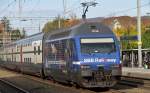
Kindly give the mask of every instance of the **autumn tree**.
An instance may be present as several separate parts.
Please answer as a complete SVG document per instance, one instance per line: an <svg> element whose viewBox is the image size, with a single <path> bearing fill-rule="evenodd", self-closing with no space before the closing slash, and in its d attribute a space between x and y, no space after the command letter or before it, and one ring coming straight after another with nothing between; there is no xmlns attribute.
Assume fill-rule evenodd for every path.
<svg viewBox="0 0 150 93"><path fill-rule="evenodd" d="M142 24L141 28L142 34L142 48L150 48L150 42L149 44L150 40L150 36L149 38L150 34L150 29L146 30L146 28L150 28L150 27L147 27ZM120 42L122 46L122 49L137 49L138 47L137 42L139 41L137 40L124 40L120 41ZM121 36L137 36L138 33L137 32L136 26L133 26L127 29L122 29L124 28L120 29L125 31L121 31L123 32Z"/></svg>
<svg viewBox="0 0 150 93"><path fill-rule="evenodd" d="M59 24L61 29L63 26L64 28L64 22L63 24L64 20L65 19L61 19L57 18L52 21L47 22L44 26L43 30L41 31L45 32L49 32L54 30L59 29ZM60 25L59 23L60 20Z"/></svg>
<svg viewBox="0 0 150 93"><path fill-rule="evenodd" d="M134 26L126 26L128 27L124 27L117 29L115 29L117 30L113 32L115 32L117 36L122 37L130 37L138 35L137 34L136 27ZM137 44L136 40L132 40L126 39L128 40L120 40L121 45L122 49L130 49L137 48Z"/></svg>

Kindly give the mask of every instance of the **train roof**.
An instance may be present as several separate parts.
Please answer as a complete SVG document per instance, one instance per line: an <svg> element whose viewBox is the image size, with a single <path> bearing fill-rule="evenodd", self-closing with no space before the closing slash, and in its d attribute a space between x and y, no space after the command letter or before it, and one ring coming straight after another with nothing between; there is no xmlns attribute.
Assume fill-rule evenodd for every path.
<svg viewBox="0 0 150 93"><path fill-rule="evenodd" d="M38 40L42 40L43 36L47 39L52 40L58 38L68 37L72 37L78 35L85 35L85 36L90 34L91 35L99 35L97 34L105 36L106 35L114 35L113 31L107 26L101 23L97 22L83 22L79 24L69 28L62 29L56 30L52 32L49 32L45 34L42 32L29 36L23 39L18 40L9 44L8 43L8 47L10 45L20 44L18 45L23 44Z"/></svg>
<svg viewBox="0 0 150 93"><path fill-rule="evenodd" d="M29 44L30 42L30 45L33 41L42 40L44 33L41 32L33 35L28 36L25 38L18 40L14 42L8 43L10 44L5 45L6 47L9 46L13 46L17 44L18 45L23 45L28 43Z"/></svg>
<svg viewBox="0 0 150 93"><path fill-rule="evenodd" d="M52 39L66 37L80 35L90 35L88 34L93 35L99 35L97 34L105 36L103 35L114 35L113 31L107 26L101 23L95 22L84 22L82 23L81 23L70 28L57 30L53 32L49 32L47 35L48 38L46 39Z"/></svg>
<svg viewBox="0 0 150 93"><path fill-rule="evenodd" d="M25 43L27 40L27 42L30 41L42 40L44 33L40 32L40 33L35 34L27 37L19 40L15 42L18 44L19 43Z"/></svg>

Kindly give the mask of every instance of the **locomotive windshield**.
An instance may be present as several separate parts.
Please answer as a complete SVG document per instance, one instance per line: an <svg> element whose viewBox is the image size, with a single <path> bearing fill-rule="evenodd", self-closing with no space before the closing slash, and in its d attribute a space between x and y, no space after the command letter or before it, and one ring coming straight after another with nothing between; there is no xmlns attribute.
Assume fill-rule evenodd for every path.
<svg viewBox="0 0 150 93"><path fill-rule="evenodd" d="M115 52L116 48L115 50L115 44L113 38L91 38L93 39L89 38L90 39L87 38L85 39L81 39L81 53L87 54L88 52L88 54L95 53L110 53Z"/></svg>

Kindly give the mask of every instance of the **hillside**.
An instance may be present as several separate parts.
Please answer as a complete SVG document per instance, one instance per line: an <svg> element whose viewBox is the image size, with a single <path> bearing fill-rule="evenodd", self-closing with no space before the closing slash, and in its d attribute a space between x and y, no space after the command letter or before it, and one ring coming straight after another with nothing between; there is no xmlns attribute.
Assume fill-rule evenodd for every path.
<svg viewBox="0 0 150 93"><path fill-rule="evenodd" d="M118 17L111 17L105 18L101 17L93 18L89 18L88 21L92 22L96 21L97 22L101 22L109 26L112 25L112 22L117 19L123 27L134 26L136 26L137 23L136 22L137 18L136 17L124 16L120 16ZM142 16L141 19L142 25L146 26L150 26L150 17L148 16Z"/></svg>

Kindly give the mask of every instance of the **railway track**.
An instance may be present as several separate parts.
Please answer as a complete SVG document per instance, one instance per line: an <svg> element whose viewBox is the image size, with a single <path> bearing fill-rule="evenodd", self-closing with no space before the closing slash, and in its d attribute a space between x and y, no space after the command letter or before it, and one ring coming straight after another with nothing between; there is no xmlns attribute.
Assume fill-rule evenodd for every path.
<svg viewBox="0 0 150 93"><path fill-rule="evenodd" d="M121 81L120 84L124 84L137 87L142 87L140 86L145 87L149 87L150 89L150 79L147 79L134 77L123 76Z"/></svg>
<svg viewBox="0 0 150 93"><path fill-rule="evenodd" d="M149 84L150 86L150 80L148 83L148 80L137 79L129 77L122 77L122 81L121 81L115 86L109 89L100 89L102 88L96 89L88 89L80 88L78 89L74 87L71 87L71 86L58 83L53 83L52 81L48 80L44 80L38 77L27 75L26 74L20 75L19 73L19 76L14 78L15 79L10 78L10 80L8 80L11 85L9 87L13 88L13 91L20 91L20 92L10 92L12 93L139 93L138 90L141 89L143 90L141 91L145 91L149 89L148 86ZM11 72L17 74L16 72L7 70L9 72ZM138 92L131 92L131 90L136 91ZM3 92L1 93L11 93L9 92ZM20 87L21 85L21 88L16 87L16 85ZM143 93L150 93L148 92L140 92ZM2 81L0 79L0 85ZM25 89L25 91L23 91L21 90ZM6 83L8 83L3 82L8 86ZM28 86L30 85L31 87ZM4 70L6 70L5 68ZM147 85L144 85L145 84ZM14 86L11 86L12 85Z"/></svg>
<svg viewBox="0 0 150 93"><path fill-rule="evenodd" d="M146 90L150 90L150 79L146 79L142 78L132 77L122 76L120 83L119 81L117 85L109 89L105 88L107 89L103 88L105 89L102 88L97 90L98 89L91 89L93 90L80 88L80 92L83 93L102 93L104 90L104 93L130 93L127 91L123 91L122 92L123 88L128 89L139 89ZM47 84L51 84L53 85L54 83L48 80L44 80L44 81L40 78L27 75L24 76L27 78L29 78L34 80L40 82ZM76 89L75 87L71 87L71 89L69 86L69 89L73 90L77 90ZM65 88L67 87L59 84L56 84L57 87L57 85L62 87L66 87ZM146 93L148 92L143 92Z"/></svg>
<svg viewBox="0 0 150 93"><path fill-rule="evenodd" d="M15 85L14 84L3 79L0 79L0 93L10 93L11 90L11 93L29 93L29 92Z"/></svg>
<svg viewBox="0 0 150 93"><path fill-rule="evenodd" d="M83 89L79 88L81 89L77 89L74 87L72 87L65 85L57 83L53 83L52 81L48 80L44 80L38 77L28 75L24 74L23 75L15 76L13 76L14 78L6 76L8 77L4 78L5 81L5 79L9 81L13 86L17 86L16 85L19 86L24 89L28 91L26 92L11 92L14 93L96 93L94 92L89 90ZM16 72L3 69L4 70L12 73L17 74ZM7 91L9 92L1 92L4 93L10 93L11 90ZM15 87L17 88L19 87Z"/></svg>
<svg viewBox="0 0 150 93"><path fill-rule="evenodd" d="M38 77L27 75L21 75L21 76L20 78L20 74L19 77L15 77L16 81L18 81L17 83L12 79L8 81L12 84L14 85L12 86L17 86L15 85L23 87L23 88L28 91L24 92L13 92L16 93L103 93L101 92L108 93L121 93L123 92L118 92L120 91L114 89L112 90L111 88L111 90L100 88L102 89L90 89L78 88L78 89L75 87L71 87L71 86L58 83L53 83L52 81L48 80L44 80ZM34 82L32 83L39 82L35 85L38 85L37 87L32 87L35 86L30 84L32 86L29 88L24 86L27 86L22 84L26 84L24 82L27 82L26 85L28 82ZM46 87L50 89L46 89L43 87L40 86L42 85L39 85L39 83L43 85L48 86ZM44 91L46 90L46 92L42 92L40 90L42 90L43 91L44 88ZM11 71L11 72L16 74L16 72ZM18 84L19 81L19 83L22 82L21 84ZM9 92L4 92L7 93L11 93ZM28 87L29 85L29 84L27 85ZM114 92L109 92L112 91ZM51 87L47 87L49 86Z"/></svg>
<svg viewBox="0 0 150 93"><path fill-rule="evenodd" d="M21 81L19 79L23 79L21 80L22 84L23 83L22 80L25 81L28 81L26 80L34 82L40 82L38 83L48 86L52 86L49 88L53 91L51 92L43 92L46 93L100 93L104 91L104 92L109 90L107 89L94 89L90 90L92 89L77 88L73 86L68 85L59 83L58 82L54 83L52 82L54 81L48 80L44 80L40 78L37 76L33 76L25 74L20 75L18 75L22 77L17 78L19 77L15 77L16 81ZM35 88L26 89L30 92L28 93L34 93L32 92L37 93L35 92L33 91L37 91L35 90L39 88L37 87L33 87ZM7 71L10 72L17 74L21 74L13 71L7 70L9 69L2 68L2 69ZM17 83L14 85L18 85L24 87L24 86L15 82L13 82L15 81L11 79L10 82L14 83L12 84ZM115 91L114 89L113 91ZM36 92L38 93L40 92ZM119 93L118 91L117 93Z"/></svg>

